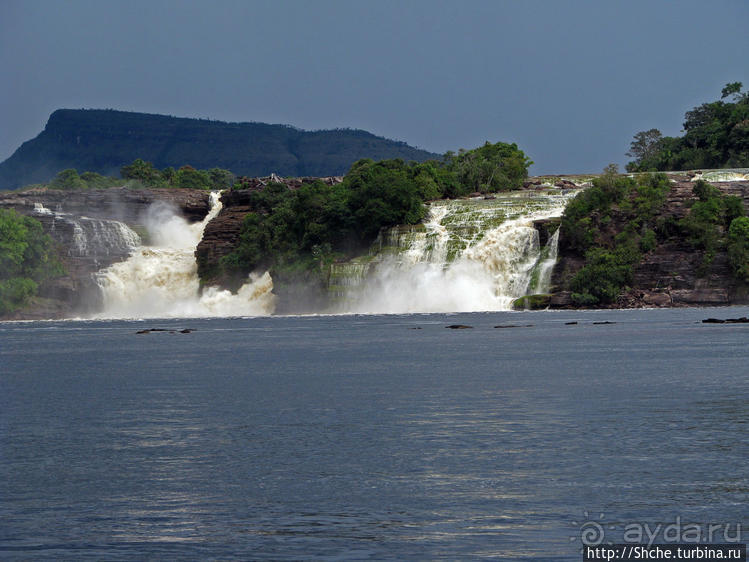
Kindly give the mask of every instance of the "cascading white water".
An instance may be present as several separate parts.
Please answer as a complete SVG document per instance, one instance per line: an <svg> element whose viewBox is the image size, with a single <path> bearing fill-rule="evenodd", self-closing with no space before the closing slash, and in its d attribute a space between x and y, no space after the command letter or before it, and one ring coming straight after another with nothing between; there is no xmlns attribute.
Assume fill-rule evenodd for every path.
<svg viewBox="0 0 749 562"><path fill-rule="evenodd" d="M152 245L138 247L127 260L113 265L97 273L96 280L102 293L104 307L97 317L112 318L145 318L267 315L273 312L272 282L269 275L251 276L236 294L215 287L205 288L201 294L194 251L208 222L221 210L220 193L215 191L211 196L211 210L201 223L190 224L165 204L156 202L149 210L146 222Z"/></svg>
<svg viewBox="0 0 749 562"><path fill-rule="evenodd" d="M556 263L558 256L558 245L560 229L558 227L549 239L542 253L541 259L538 264L537 268L537 272L535 281L532 279L530 288L528 292L535 294L547 293L550 291L553 268Z"/></svg>
<svg viewBox="0 0 749 562"><path fill-rule="evenodd" d="M738 168L734 169L714 170L703 171L696 174L691 180L692 181L702 180L713 183L745 181L749 181L749 169L743 168Z"/></svg>
<svg viewBox="0 0 749 562"><path fill-rule="evenodd" d="M533 227L533 221L561 216L568 201L576 194L577 190L546 190L542 192L520 192L497 195L496 199L451 200L432 203L427 220L421 225L391 229L382 235L368 256L342 264L333 264L331 271L331 291L337 299L336 310L340 312L373 313L445 312L500 310L511 309L512 301L531 292L548 291L552 269L556 259L558 232L551 236L545 248L540 248L538 231Z"/></svg>
<svg viewBox="0 0 749 562"><path fill-rule="evenodd" d="M508 310L515 299L526 294L548 291L553 266L556 260L558 231L541 247L533 221L561 216L565 206L577 191L550 189L499 194L493 199L451 200L432 202L424 224L396 227L383 232L367 255L344 263L335 263L330 267L329 290L334 303L329 312L358 313L391 313ZM98 272L97 282L102 291L104 307L98 317L115 318L195 317L208 316L251 316L272 314L274 307L273 283L268 273L252 276L236 294L213 287L200 291L194 252L206 225L221 209L219 194L214 192L210 214L201 222L191 225L163 204L155 204L150 210L146 223L152 245L137 247L128 259Z"/></svg>
<svg viewBox="0 0 749 562"><path fill-rule="evenodd" d="M94 257L127 255L142 243L139 236L125 224L119 221L78 216L62 212L54 212L39 203L35 203L34 213L41 215L52 216L52 222L50 228L53 235L61 222L68 229L72 229L72 236L70 240L68 254L77 257Z"/></svg>

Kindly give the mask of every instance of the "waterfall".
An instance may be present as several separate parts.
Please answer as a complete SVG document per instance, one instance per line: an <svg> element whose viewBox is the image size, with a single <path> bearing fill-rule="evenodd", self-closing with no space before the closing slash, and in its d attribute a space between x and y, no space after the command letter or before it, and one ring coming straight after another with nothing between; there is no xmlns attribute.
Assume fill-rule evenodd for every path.
<svg viewBox="0 0 749 562"><path fill-rule="evenodd" d="M124 256L128 255L141 244L140 236L123 223L115 220L98 219L61 212L54 212L39 203L35 203L34 211L38 216L51 218L50 232L54 238L62 242L67 242L68 254L73 257L85 257Z"/></svg>
<svg viewBox="0 0 749 562"><path fill-rule="evenodd" d="M236 294L214 287L205 288L201 293L194 252L206 226L221 210L220 193L215 191L211 196L211 208L204 220L191 225L163 202L157 202L149 208L146 225L151 242L150 246L139 246L126 261L116 263L96 273L96 281L101 291L104 307L98 317L115 318L203 317L210 316L250 316L271 314L273 310L272 282L268 274L251 276Z"/></svg>
<svg viewBox="0 0 749 562"><path fill-rule="evenodd" d="M749 181L749 169L744 168L738 169L712 170L697 173L691 180L692 181L702 180L713 183L726 182L730 182Z"/></svg>
<svg viewBox="0 0 749 562"><path fill-rule="evenodd" d="M550 190L498 194L492 199L446 200L430 204L428 217L422 225L397 227L383 232L367 255L345 263L333 264L330 273L330 289L336 312L375 313L446 312L502 310L510 309L514 300L527 294L548 291L553 267L557 257L558 230L549 239L544 248L540 247L539 234L533 224L536 220L560 217L567 203L578 190Z"/></svg>
<svg viewBox="0 0 749 562"><path fill-rule="evenodd" d="M549 293L551 286L551 280L553 269L558 257L558 245L560 229L558 227L549 239L541 254L535 270L532 275L528 293L532 294Z"/></svg>
<svg viewBox="0 0 749 562"><path fill-rule="evenodd" d="M553 267L557 257L558 228L542 247L534 221L561 216L567 203L579 191L566 188L496 194L491 198L480 198L436 201L429 204L427 217L421 224L397 226L383 231L366 254L345 262L333 263L328 270L328 288L331 304L327 311L334 313L399 313L509 310L515 299L530 293L548 292ZM201 288L194 253L206 225L222 209L218 193L212 193L210 213L202 222L191 225L162 202L150 207L145 223L150 245L137 245L128 259L99 271L96 277L104 305L99 318L140 318L268 315L274 311L273 283L268 273L252 275L236 294L215 287Z"/></svg>

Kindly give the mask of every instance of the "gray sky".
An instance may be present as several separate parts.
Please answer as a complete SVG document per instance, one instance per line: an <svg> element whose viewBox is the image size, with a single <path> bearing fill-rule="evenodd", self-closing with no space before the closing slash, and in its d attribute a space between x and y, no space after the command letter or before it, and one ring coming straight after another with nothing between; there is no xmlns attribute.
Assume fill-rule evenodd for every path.
<svg viewBox="0 0 749 562"><path fill-rule="evenodd" d="M665 134L679 134L685 110L718 98L725 83L740 80L749 88L749 2L745 0L562 0L472 1L468 0L214 1L0 0L0 161L42 130L50 113L57 108L108 108L235 121L255 121L290 124L305 129L345 127L359 128L439 153L496 141L515 142L536 162L533 173L595 172L610 162L624 163L633 133L656 126Z"/></svg>

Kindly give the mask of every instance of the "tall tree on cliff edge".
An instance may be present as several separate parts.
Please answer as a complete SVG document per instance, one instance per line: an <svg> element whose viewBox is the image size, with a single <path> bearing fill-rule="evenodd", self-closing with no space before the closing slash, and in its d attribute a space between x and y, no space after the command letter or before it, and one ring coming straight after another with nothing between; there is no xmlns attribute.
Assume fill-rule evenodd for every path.
<svg viewBox="0 0 749 562"><path fill-rule="evenodd" d="M657 153L661 141L663 137L661 132L654 128L647 131L642 131L635 134L634 139L631 143L630 149L625 155L634 158L636 162L642 162L651 158Z"/></svg>
<svg viewBox="0 0 749 562"><path fill-rule="evenodd" d="M720 168L749 167L749 93L740 91L743 86L741 82L734 82L726 85L721 92L721 100L700 105L687 112L683 125L684 135L680 137L662 137L656 128L637 133L627 155L636 159L626 165L629 172L682 170L704 168ZM722 101L729 97L731 101Z"/></svg>

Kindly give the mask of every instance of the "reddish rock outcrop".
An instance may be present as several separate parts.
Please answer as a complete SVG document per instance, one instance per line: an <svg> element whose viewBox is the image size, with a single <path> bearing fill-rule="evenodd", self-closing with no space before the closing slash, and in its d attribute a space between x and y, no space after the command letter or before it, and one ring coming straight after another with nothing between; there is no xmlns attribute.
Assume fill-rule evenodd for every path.
<svg viewBox="0 0 749 562"><path fill-rule="evenodd" d="M202 240L198 245L195 252L198 265L198 273L203 283L231 288L235 288L238 280L228 277L220 266L221 258L232 252L238 244L243 220L247 214L253 210L250 201L251 192L262 189L270 180L286 184L291 189L299 188L303 183L309 183L315 180L320 180L329 185L334 185L343 181L342 177L334 176L321 178L280 178L276 177L258 178L240 178L243 189L235 189L224 192L221 198L222 208L218 215L206 226Z"/></svg>
<svg viewBox="0 0 749 562"><path fill-rule="evenodd" d="M704 269L702 253L695 251L683 238L671 237L643 256L641 262L634 267L633 287L610 306L614 308L689 306L710 306L749 303L749 295L746 287L737 281L733 274L725 252L718 252L708 267ZM552 279L553 293L550 306L558 308L572 307L571 294L568 289L571 278L584 266L584 257L566 246L563 234L560 238L559 257ZM692 191L694 184L688 181L678 181L672 187L660 216L677 221L687 216L692 201L696 199ZM722 182L713 184L725 194L737 196L743 200L745 208L749 210L749 182ZM625 227L614 219L607 227L613 236Z"/></svg>

